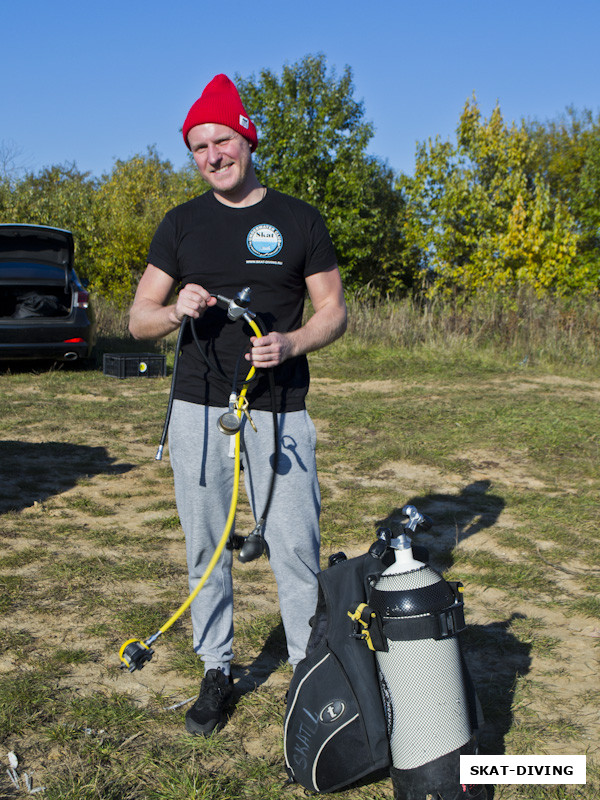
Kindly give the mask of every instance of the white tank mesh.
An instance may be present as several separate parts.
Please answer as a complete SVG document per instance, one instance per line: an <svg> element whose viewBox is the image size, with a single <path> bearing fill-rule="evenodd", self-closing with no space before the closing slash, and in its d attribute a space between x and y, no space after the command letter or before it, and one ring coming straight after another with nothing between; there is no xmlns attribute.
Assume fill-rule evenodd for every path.
<svg viewBox="0 0 600 800"><path fill-rule="evenodd" d="M407 572L389 575L381 575L376 587L379 591L408 591L423 588L439 582L443 580L442 576L434 570L428 566L427 566Z"/></svg>
<svg viewBox="0 0 600 800"><path fill-rule="evenodd" d="M413 769L464 746L472 737L458 641L456 637L443 640L430 639L402 642L388 640L389 652L376 652L382 687L382 694L387 715L393 766L399 769ZM406 591L434 584L443 579L434 571L427 567L421 570L381 578L376 588L382 591Z"/></svg>
<svg viewBox="0 0 600 800"><path fill-rule="evenodd" d="M461 747L469 741L471 733L466 694L464 688L458 642L454 638L443 640L423 640L412 642L389 642L389 653L377 653L378 664L389 693L389 698L392 704L391 747L393 767L404 769L415 768Z"/></svg>

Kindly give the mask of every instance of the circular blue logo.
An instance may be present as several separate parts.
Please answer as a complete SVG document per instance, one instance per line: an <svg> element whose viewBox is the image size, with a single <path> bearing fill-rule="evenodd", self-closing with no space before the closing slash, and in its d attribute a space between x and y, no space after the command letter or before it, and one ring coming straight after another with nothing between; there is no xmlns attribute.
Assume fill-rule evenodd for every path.
<svg viewBox="0 0 600 800"><path fill-rule="evenodd" d="M272 257L279 253L283 245L283 238L278 229L271 225L267 224L260 224L251 229L247 237L247 245L250 252L259 257Z"/></svg>

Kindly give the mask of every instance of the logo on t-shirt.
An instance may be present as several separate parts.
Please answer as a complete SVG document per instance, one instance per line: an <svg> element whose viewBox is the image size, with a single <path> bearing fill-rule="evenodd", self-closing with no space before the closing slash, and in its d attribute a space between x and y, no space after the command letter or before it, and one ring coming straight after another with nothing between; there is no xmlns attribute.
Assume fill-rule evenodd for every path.
<svg viewBox="0 0 600 800"><path fill-rule="evenodd" d="M251 229L247 237L247 244L248 248L253 255L263 258L268 257L272 257L279 253L283 245L283 238L278 229L271 225L267 224L259 224Z"/></svg>

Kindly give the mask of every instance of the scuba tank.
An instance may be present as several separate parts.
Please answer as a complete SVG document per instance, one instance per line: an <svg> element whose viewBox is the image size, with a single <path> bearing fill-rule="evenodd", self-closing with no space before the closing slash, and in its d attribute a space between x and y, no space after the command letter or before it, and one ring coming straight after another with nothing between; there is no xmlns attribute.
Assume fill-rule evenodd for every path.
<svg viewBox="0 0 600 800"><path fill-rule="evenodd" d="M460 783L460 755L475 753L474 730L477 726L475 694L463 660L457 634L465 627L461 583L447 581L432 567L415 558L407 532L431 527L431 521L410 505L402 510L410 519L401 536L392 539L391 530L378 530L378 540L371 548L371 555L382 558L392 550L395 556L393 563L382 573L370 592L369 609L376 618L383 633L383 644L374 648L388 729L392 761L391 774L395 800L465 800L470 797L482 800L487 796L484 786L467 786Z"/></svg>
<svg viewBox="0 0 600 800"><path fill-rule="evenodd" d="M330 558L330 567L318 574L319 596L305 658L297 664L289 688L284 726L284 750L289 777L313 792L331 792L372 776L380 778L383 770L391 776L395 800L487 800L486 787L460 784L460 754L475 754L475 732L482 720L475 691L462 656L457 635L465 627L461 583L447 581L429 565L427 549L412 545L407 533L430 528L433 522L408 505L402 510L410 519L397 539L389 529L380 528L369 553L347 560L342 552Z"/></svg>

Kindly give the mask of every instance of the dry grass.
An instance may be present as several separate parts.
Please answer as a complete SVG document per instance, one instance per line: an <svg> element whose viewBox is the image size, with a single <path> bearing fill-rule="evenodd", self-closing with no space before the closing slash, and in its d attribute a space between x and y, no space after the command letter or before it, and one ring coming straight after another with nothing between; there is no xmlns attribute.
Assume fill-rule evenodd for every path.
<svg viewBox="0 0 600 800"><path fill-rule="evenodd" d="M600 364L600 301L592 298L538 298L526 291L514 296L486 295L467 301L435 300L420 303L411 298L366 302L358 298L350 298L348 339L366 344L411 349L418 347L452 349L490 350L509 358L550 365L575 363L597 368Z"/></svg>
<svg viewBox="0 0 600 800"><path fill-rule="evenodd" d="M323 498L323 563L332 551L365 552L378 524L400 525L402 505L410 501L434 519L435 528L417 542L429 548L433 565L465 583L468 627L464 647L487 719L481 742L488 753L589 753L587 787L496 787L495 800L594 800L598 795L598 669L600 540L598 536L599 448L597 412L600 388L591 354L597 338L597 306L588 309L589 339L574 317L543 366L541 310L531 313L527 340L508 310L493 342L466 311L419 310L413 303L382 304L370 310L350 302L350 334L340 343L312 356L310 410L319 431L319 467ZM100 372L26 367L2 374L3 437L0 443L0 611L0 747L15 751L48 800L278 800L305 795L300 787L285 788L280 728L289 678L273 578L265 560L235 567L237 644L235 664L236 702L227 726L218 736L199 741L187 736L182 724L186 700L196 694L201 671L190 646L190 624L187 615L158 643L153 661L135 675L118 671L118 648L127 638L149 636L167 619L186 594L185 555L174 507L171 469L153 461L169 388L168 378L117 380ZM347 800L383 800L392 796L388 780L340 793ZM122 337L123 317L106 315L103 334L113 336L120 352L132 344ZM500 345L511 329L516 348L538 336L527 361ZM0 770L0 798L26 796L11 785ZM247 532L248 508L241 505L240 532Z"/></svg>

